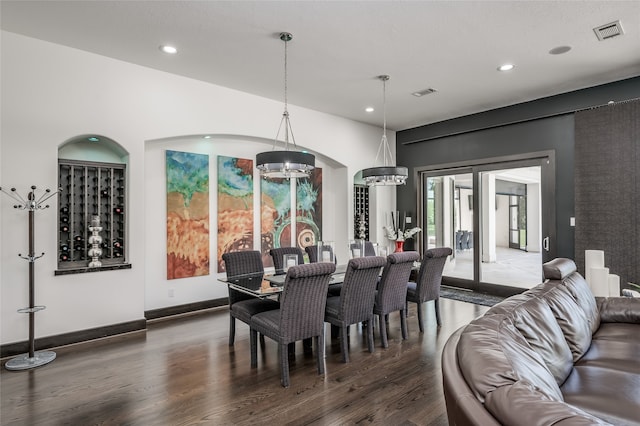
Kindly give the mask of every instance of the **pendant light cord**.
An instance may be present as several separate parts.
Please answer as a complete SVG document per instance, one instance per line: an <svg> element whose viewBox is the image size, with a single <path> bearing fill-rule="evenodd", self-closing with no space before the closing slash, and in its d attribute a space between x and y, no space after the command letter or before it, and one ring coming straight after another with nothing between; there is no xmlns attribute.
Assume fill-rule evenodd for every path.
<svg viewBox="0 0 640 426"><path fill-rule="evenodd" d="M374 166L378 164L378 160L381 150L383 155L383 166L385 167L393 165L393 156L389 146L386 131L386 82L391 78L387 75L382 75L378 77L383 83L383 133L381 142L374 162Z"/></svg>
<svg viewBox="0 0 640 426"><path fill-rule="evenodd" d="M292 38L292 34L284 32L280 34L280 39L285 43L284 54L284 110L278 131L274 143L273 150L275 150L280 132L284 123L284 134L285 150L289 150L289 135L291 135L291 140L295 150L297 150L297 147L290 122L288 110L288 43Z"/></svg>

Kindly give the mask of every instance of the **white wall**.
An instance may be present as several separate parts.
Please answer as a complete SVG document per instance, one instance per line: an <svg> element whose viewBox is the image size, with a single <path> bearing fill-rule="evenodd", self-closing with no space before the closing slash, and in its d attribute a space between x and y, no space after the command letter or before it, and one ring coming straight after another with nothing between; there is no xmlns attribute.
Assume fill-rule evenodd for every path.
<svg viewBox="0 0 640 426"><path fill-rule="evenodd" d="M52 199L52 209L36 212L36 250L47 254L36 262L36 303L48 308L36 315L36 337L42 337L141 319L149 307L145 302L145 288L152 286L162 289L155 272L158 253L149 249L158 243L155 238L166 229L149 229L146 221L156 221L166 210L157 202L147 201L146 190L156 190L157 168L164 168L164 161L157 164L151 141L188 135L228 135L235 143L227 152L236 156L253 155L257 146L241 141L272 140L282 113L282 103L271 100L6 32L1 33L1 88L2 94L0 154L0 185L25 190L32 184L53 188L57 185L57 155L59 144L79 134L102 134L114 140L129 152L129 259L133 269L74 275L53 276L57 261L57 201ZM352 238L350 221L353 216L352 184L355 172L373 164L381 136L380 128L290 105L291 119L299 146L334 161L334 188L325 187L325 210L335 209L335 240ZM16 309L28 306L28 264L16 255L27 252L27 213L13 209L11 200L3 194L0 198L0 252L1 344L27 340L27 315L16 313ZM218 292L200 287L171 300L174 304L217 296ZM146 293L152 306L164 306L167 302L154 294ZM395 192L382 197L390 210L395 209ZM395 147L395 133L389 135L391 147ZM211 286L217 285L211 276Z"/></svg>

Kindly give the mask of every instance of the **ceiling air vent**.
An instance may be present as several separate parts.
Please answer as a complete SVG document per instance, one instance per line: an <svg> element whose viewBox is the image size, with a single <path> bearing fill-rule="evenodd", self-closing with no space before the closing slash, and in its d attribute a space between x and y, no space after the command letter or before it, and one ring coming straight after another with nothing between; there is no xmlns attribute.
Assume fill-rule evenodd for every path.
<svg viewBox="0 0 640 426"><path fill-rule="evenodd" d="M602 41L608 39L624 34L623 29L619 20L614 22L597 27L593 29L598 39L598 40Z"/></svg>
<svg viewBox="0 0 640 426"><path fill-rule="evenodd" d="M416 97L420 97L437 92L437 90L433 88L429 88L419 91L413 92L412 95Z"/></svg>

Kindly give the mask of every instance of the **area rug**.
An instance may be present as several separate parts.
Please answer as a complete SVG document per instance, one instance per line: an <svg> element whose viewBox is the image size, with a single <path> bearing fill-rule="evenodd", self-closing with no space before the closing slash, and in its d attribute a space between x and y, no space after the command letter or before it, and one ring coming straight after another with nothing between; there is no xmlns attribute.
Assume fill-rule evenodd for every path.
<svg viewBox="0 0 640 426"><path fill-rule="evenodd" d="M440 297L486 306L492 306L504 300L503 297L479 293L471 291L457 289L455 288L442 286L440 292Z"/></svg>

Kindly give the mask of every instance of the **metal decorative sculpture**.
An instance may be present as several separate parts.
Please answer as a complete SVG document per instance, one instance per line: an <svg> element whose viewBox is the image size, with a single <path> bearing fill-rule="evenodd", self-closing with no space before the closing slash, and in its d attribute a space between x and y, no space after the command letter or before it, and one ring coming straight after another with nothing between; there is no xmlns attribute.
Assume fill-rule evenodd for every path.
<svg viewBox="0 0 640 426"><path fill-rule="evenodd" d="M96 215L97 216L92 216L91 225L90 223L89 229L91 232L88 242L91 246L89 250L88 254L92 259L88 265L89 268L94 268L101 267L103 263L99 260L102 253L102 251L100 247L102 242L102 238L98 233L103 230L100 224L100 217Z"/></svg>

